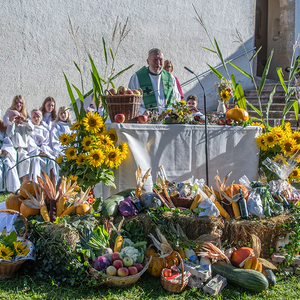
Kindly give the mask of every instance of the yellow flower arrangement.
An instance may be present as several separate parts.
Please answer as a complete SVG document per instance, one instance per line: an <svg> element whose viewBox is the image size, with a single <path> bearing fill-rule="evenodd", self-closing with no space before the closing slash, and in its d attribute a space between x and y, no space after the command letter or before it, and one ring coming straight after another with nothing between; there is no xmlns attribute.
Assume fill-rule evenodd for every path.
<svg viewBox="0 0 300 300"><path fill-rule="evenodd" d="M226 101L224 102L228 102L231 97L230 91L226 90L222 90L220 93L220 96L221 100Z"/></svg>
<svg viewBox="0 0 300 300"><path fill-rule="evenodd" d="M63 147L63 156L59 158L60 174L70 176L77 177L77 181L85 190L90 186L95 186L98 182L103 181L105 185L114 186L114 174L113 170L118 168L122 161L127 158L128 150L128 145L125 143L118 145L116 144L118 139L115 130L106 131L106 125L98 112L92 112L83 116L81 121L77 121L71 125L75 132L70 135L65 135L61 140Z"/></svg>

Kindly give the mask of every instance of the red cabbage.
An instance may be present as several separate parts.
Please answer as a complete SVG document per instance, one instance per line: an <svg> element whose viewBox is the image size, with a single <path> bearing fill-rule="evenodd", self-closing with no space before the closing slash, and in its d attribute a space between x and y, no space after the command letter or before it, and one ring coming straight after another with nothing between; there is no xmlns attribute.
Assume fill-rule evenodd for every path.
<svg viewBox="0 0 300 300"><path fill-rule="evenodd" d="M105 272L107 267L111 265L111 263L109 259L103 256L99 256L99 257L95 259L96 260L92 263L92 267L99 271L101 271Z"/></svg>

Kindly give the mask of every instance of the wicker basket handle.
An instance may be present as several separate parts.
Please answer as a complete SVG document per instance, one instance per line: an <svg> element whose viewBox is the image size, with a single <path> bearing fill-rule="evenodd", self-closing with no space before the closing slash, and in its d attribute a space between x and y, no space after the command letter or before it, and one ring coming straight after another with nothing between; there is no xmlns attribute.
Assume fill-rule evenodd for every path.
<svg viewBox="0 0 300 300"><path fill-rule="evenodd" d="M14 210L8 209L4 209L0 210L0 212L6 212L12 214L18 214L23 220L25 224L25 231L22 237L21 238L25 240L25 239L27 232L28 227L27 224L27 220L22 213Z"/></svg>
<svg viewBox="0 0 300 300"><path fill-rule="evenodd" d="M108 96L113 96L113 95L107 88L104 92L105 96L110 95Z"/></svg>
<svg viewBox="0 0 300 300"><path fill-rule="evenodd" d="M184 283L184 266L183 261L180 255L177 251L174 251L178 258L179 258L181 266L182 276L181 284L183 287Z"/></svg>

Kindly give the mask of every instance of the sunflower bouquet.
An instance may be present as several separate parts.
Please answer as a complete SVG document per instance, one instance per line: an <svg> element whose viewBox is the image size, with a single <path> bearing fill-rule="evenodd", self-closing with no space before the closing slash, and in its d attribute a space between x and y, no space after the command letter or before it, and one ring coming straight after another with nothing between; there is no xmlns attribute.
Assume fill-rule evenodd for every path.
<svg viewBox="0 0 300 300"><path fill-rule="evenodd" d="M76 181L85 191L89 186L93 187L101 181L106 185L115 187L114 179L115 179L113 170L118 168L122 161L127 157L128 149L127 143L116 146L117 140L117 135L114 129L107 130L103 118L96 112L90 112L81 119L77 119L75 123L71 124L71 130L74 132L70 134L62 134L59 139L63 147L63 156L57 157L57 162L60 167L60 176L65 175Z"/></svg>
<svg viewBox="0 0 300 300"><path fill-rule="evenodd" d="M284 126L276 126L267 131L255 139L260 150L260 166L266 158L270 158L272 162L276 163L277 166L281 167L287 165L288 159L295 154L300 147L300 132L296 131L292 132L290 123L286 122ZM298 164L289 176L288 179L292 182L296 182L300 181L300 159ZM269 179L273 179L270 174L266 173Z"/></svg>
<svg viewBox="0 0 300 300"><path fill-rule="evenodd" d="M220 82L216 82L214 83L216 90L217 96L219 96L222 101L227 102L228 102L233 95L232 83L231 81L226 79L223 77L222 77Z"/></svg>

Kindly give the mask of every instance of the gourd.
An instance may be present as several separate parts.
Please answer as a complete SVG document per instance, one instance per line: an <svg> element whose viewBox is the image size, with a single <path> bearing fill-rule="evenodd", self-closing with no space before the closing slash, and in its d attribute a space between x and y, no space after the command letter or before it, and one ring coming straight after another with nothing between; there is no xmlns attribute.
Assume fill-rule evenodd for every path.
<svg viewBox="0 0 300 300"><path fill-rule="evenodd" d="M267 289L269 285L267 278L261 273L257 271L250 269L243 269L237 268L222 261L218 261L217 263L212 264L212 269L215 273L225 277L231 284L238 285L244 288L254 292L260 292Z"/></svg>
<svg viewBox="0 0 300 300"><path fill-rule="evenodd" d="M226 119L232 119L238 122L244 121L248 121L249 119L249 115L246 109L239 108L236 106L234 106L236 107L231 109L226 112Z"/></svg>
<svg viewBox="0 0 300 300"><path fill-rule="evenodd" d="M224 191L228 196L232 198L235 195L239 193L239 189L243 189L242 190L245 200L248 200L249 193L248 189L244 186L239 184L232 184L227 187L226 187Z"/></svg>
<svg viewBox="0 0 300 300"><path fill-rule="evenodd" d="M33 181L24 181L21 185L20 190L20 194L26 199L28 197L25 191L23 190L25 190L29 193L33 195L33 197L36 197L35 189L36 190L38 189L38 185Z"/></svg>
<svg viewBox="0 0 300 300"><path fill-rule="evenodd" d="M146 192L148 193L143 194L140 199L143 207L148 208L156 208L162 206L161 200L158 198L156 194L151 192Z"/></svg>
<svg viewBox="0 0 300 300"><path fill-rule="evenodd" d="M75 207L75 210L76 214L81 215L88 213L91 209L91 206L87 203L82 203L84 204Z"/></svg>
<svg viewBox="0 0 300 300"><path fill-rule="evenodd" d="M276 281L276 277L271 269L264 267L263 268L262 274L263 272L263 274L267 279L269 283L269 286L275 286L277 282Z"/></svg>
<svg viewBox="0 0 300 300"><path fill-rule="evenodd" d="M103 217L107 218L116 216L118 211L118 205L123 201L129 196L131 192L135 193L135 188L129 188L131 189L127 189L109 197L103 203L102 209L102 213Z"/></svg>
<svg viewBox="0 0 300 300"><path fill-rule="evenodd" d="M175 251L174 250L171 254L166 257L166 261L167 265L168 268L172 267L174 265L178 266L179 264L179 260L177 256Z"/></svg>
<svg viewBox="0 0 300 300"><path fill-rule="evenodd" d="M31 208L27 206L23 203L20 206L20 211L23 215L26 218L31 215L39 215L40 213L40 209L37 209Z"/></svg>
<svg viewBox="0 0 300 300"><path fill-rule="evenodd" d="M164 260L163 258L160 258L158 254L154 254L156 255L153 255L147 271L153 276L155 277L159 277L161 274L161 272L165 265Z"/></svg>
<svg viewBox="0 0 300 300"><path fill-rule="evenodd" d="M14 210L19 212L20 210L21 203L20 199L24 200L24 198L19 194L15 194L17 195L10 195L6 200L6 208L9 209Z"/></svg>
<svg viewBox="0 0 300 300"><path fill-rule="evenodd" d="M254 255L254 250L252 248L248 247L242 247L236 250L232 253L231 260L238 264L238 265L240 264L245 260L251 256Z"/></svg>

